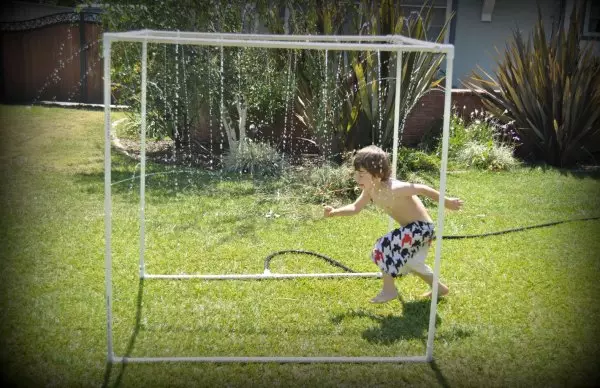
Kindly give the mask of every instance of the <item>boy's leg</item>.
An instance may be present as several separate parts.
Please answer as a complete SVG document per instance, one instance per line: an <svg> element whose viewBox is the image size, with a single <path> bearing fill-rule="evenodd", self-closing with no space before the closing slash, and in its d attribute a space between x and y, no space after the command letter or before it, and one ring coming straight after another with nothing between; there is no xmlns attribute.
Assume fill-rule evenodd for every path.
<svg viewBox="0 0 600 388"><path fill-rule="evenodd" d="M414 272L417 276L424 280L431 288L433 284L433 273L429 274L424 274L416 272ZM448 294L449 292L449 288L444 284L440 281L438 279L438 295L440 296L444 296ZM431 297L432 293L432 290L429 291L421 295L422 297L426 298Z"/></svg>
<svg viewBox="0 0 600 388"><path fill-rule="evenodd" d="M372 252L372 260L379 268L381 270L383 283L382 288L378 295L371 299L371 303L385 303L398 297L398 292L395 286L395 278L388 272L396 269L390 267L386 262L388 258L384 252L387 252L388 257L391 253L391 246L395 236L400 234L399 230L395 230L390 232L377 241Z"/></svg>
<svg viewBox="0 0 600 388"><path fill-rule="evenodd" d="M409 268L411 272L418 276L423 280L431 287L433 286L433 271L429 266L425 264L425 259L427 255L429 248L427 247L423 247L404 265ZM448 294L449 288L438 279L438 295L441 296ZM431 290L421 295L423 297L431 297L432 292Z"/></svg>
<svg viewBox="0 0 600 388"><path fill-rule="evenodd" d="M371 303L384 303L392 300L398 297L398 292L395 286L395 280L390 274L383 273L382 276L383 281L383 285L382 289L378 295L371 299Z"/></svg>

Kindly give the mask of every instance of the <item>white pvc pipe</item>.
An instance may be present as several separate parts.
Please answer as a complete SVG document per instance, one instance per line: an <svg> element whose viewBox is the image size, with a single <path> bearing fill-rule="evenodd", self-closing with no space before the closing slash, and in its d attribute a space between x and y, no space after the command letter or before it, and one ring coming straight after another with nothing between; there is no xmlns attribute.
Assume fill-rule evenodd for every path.
<svg viewBox="0 0 600 388"><path fill-rule="evenodd" d="M369 357L365 356L361 357L326 356L320 357L284 357L250 356L248 357L115 357L114 361L121 363L144 363L167 362L197 362L220 363L397 363L420 362L426 362L425 356L386 357Z"/></svg>
<svg viewBox="0 0 600 388"><path fill-rule="evenodd" d="M367 51L394 51L401 50L405 51L432 52L446 52L450 49L445 45L441 44L433 45L420 45L401 47L399 43L381 43L377 44L371 43L363 43L352 45L350 43L334 42L306 42L284 41L248 40L219 39L207 38L163 37L150 35L146 36L136 35L113 35L113 37L121 41L158 43L167 44L198 45L210 46L278 48L285 49L307 49L330 50Z"/></svg>
<svg viewBox="0 0 600 388"><path fill-rule="evenodd" d="M452 70L452 64L454 49L452 45L446 45L425 43L408 38L388 37L380 39L387 41L391 40L415 43L415 46L403 47L398 43L391 44L337 43L344 40L379 40L379 37L369 38L360 35L360 39L337 37L331 38L304 36L308 40L335 40L335 43L312 42L292 42L302 38L297 37L283 41L265 41L280 39L273 36L267 37L261 36L261 40L253 40L230 36L223 38L215 34L207 38L182 38L180 33L175 39L153 36L161 32L149 31L136 31L129 33L104 33L104 93L105 115L105 231L106 237L105 258L107 328L108 358L109 362L259 362L292 362L296 363L321 362L375 363L380 362L420 362L431 361L432 357L436 310L442 234L443 230L443 198L445 192ZM434 272L434 280L426 355L410 357L143 357L139 358L115 357L113 350L112 325L112 307L111 198L110 123L110 51L112 39L117 40L139 42L143 43L142 58L142 149L142 158L145 159L146 103L146 86L147 42L222 46L344 50L371 50L394 51L398 52L396 108L395 117L393 176L396 172L399 114L399 106L401 75L401 52L406 51L422 51L441 52L447 54L446 92L440 194L440 205L438 219L438 235ZM199 275L153 275L145 274L143 262L144 240L144 216L145 170L142 166L140 187L141 203L140 216L141 222L140 273L143 278L166 279L204 279L208 280L231 279L274 279L307 278L364 277L380 277L381 273L329 273L307 274L271 274L268 270L261 274Z"/></svg>
<svg viewBox="0 0 600 388"><path fill-rule="evenodd" d="M395 180L397 171L397 152L399 140L399 136L398 134L399 130L400 110L401 91L402 71L402 51L397 51L396 77L395 98L394 122L393 143L392 172L392 176Z"/></svg>
<svg viewBox="0 0 600 388"><path fill-rule="evenodd" d="M144 254L145 252L145 180L146 176L145 172L146 168L146 112L147 108L146 104L147 92L147 43L145 40L142 44L142 55L141 78L141 107L140 160L140 253L139 264L140 278L144 278L145 270Z"/></svg>
<svg viewBox="0 0 600 388"><path fill-rule="evenodd" d="M297 35L275 34L252 34L222 33L216 32L212 33L202 32L176 31L148 30L141 30L137 31L119 32L113 33L119 37L130 36L144 36L167 37L203 38L218 39L243 40L283 41L321 41L346 42L367 41L374 42L378 41L389 42L399 40L397 35L382 36L374 35Z"/></svg>
<svg viewBox="0 0 600 388"><path fill-rule="evenodd" d="M110 111L111 99L110 76L111 44L110 39L104 38L104 103L105 121L104 125L105 139L104 173L105 177L105 201L104 205L105 215L105 297L107 320L107 357L109 362L112 362L114 357L112 331L112 265L111 242L112 221L111 184L111 120Z"/></svg>
<svg viewBox="0 0 600 388"><path fill-rule="evenodd" d="M433 347L435 332L435 326L437 310L438 290L438 283L440 268L441 255L445 208L444 204L445 200L447 169L449 131L450 121L451 98L453 70L454 49L446 54L446 79L444 108L442 150L442 160L441 165L438 210L438 219L436 235L437 235L433 277L432 294L427 345L426 352L426 357L428 362L432 360L433 356Z"/></svg>
<svg viewBox="0 0 600 388"><path fill-rule="evenodd" d="M394 124L393 141L392 166L392 178L396 179L397 171L397 158L399 138L399 129L400 107L401 92L402 70L402 51L398 49L397 54L395 96ZM394 224L394 220L390 216L389 224L389 228L392 229Z"/></svg>
<svg viewBox="0 0 600 388"><path fill-rule="evenodd" d="M297 35L275 34L248 34L226 33L214 33L150 30L140 30L134 31L112 33L114 37L121 39L131 36L158 37L164 38L181 37L196 39L210 39L243 40L266 41L286 41L290 42L295 41L328 42L354 42L358 43L365 42L376 42L399 43L411 44L418 46L439 47L440 43L425 41L407 37L400 35Z"/></svg>
<svg viewBox="0 0 600 388"><path fill-rule="evenodd" d="M161 275L145 274L144 279L190 279L213 280L255 280L278 279L309 278L338 278L347 277L351 278L358 277L381 277L381 273L373 273L369 272L365 273L311 273L289 274L274 274L267 272L260 274L197 274Z"/></svg>
<svg viewBox="0 0 600 388"><path fill-rule="evenodd" d="M451 24L450 20L452 16L453 8L453 0L447 0L446 6L445 19L445 23L447 23L447 26L444 35L444 44L448 44L449 42L450 36Z"/></svg>

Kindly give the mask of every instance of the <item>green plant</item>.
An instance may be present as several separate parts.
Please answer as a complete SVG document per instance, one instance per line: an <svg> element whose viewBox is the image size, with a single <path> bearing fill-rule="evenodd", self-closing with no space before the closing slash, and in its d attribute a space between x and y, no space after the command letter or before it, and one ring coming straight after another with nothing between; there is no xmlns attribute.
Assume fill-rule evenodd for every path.
<svg viewBox="0 0 600 388"><path fill-rule="evenodd" d="M150 119L154 120L157 132L174 140L176 150L185 149L208 132L215 143L226 144L233 148L246 139L246 127L252 125L258 130L273 125L273 117L280 117L284 106L285 92L293 89L287 83L288 72L282 70L284 65L278 51L259 48L196 46L173 44L149 44L147 60L147 109ZM259 11L267 12L266 3L262 2L252 4L244 0L233 0L225 7L218 2L156 1L142 0L133 5L124 5L122 1L109 0L104 4L103 23L108 30L118 31L143 29L251 33L258 24ZM141 68L140 63L141 45L119 42L112 46L111 73L119 103L130 105L135 112L140 112ZM270 117L266 117L265 112L269 112Z"/></svg>
<svg viewBox="0 0 600 388"><path fill-rule="evenodd" d="M294 114L292 118L307 132L305 136L314 138L322 155L331 160L337 159L346 148L353 148L353 136L356 132L356 124L359 110L356 101L355 84L347 52L328 50L301 50L294 52L295 80L296 95L294 99ZM292 15L289 32L299 34L334 35L343 34L343 29L354 8L353 4L347 1L335 2L310 1L301 6L297 3L298 9L292 8ZM284 31L280 27L277 31Z"/></svg>
<svg viewBox="0 0 600 388"><path fill-rule="evenodd" d="M393 131L396 61L395 54L383 51L377 52L371 51L361 52L309 51L305 50L294 55L297 93L294 118L316 139L323 156L334 156L344 151L353 149L364 143L381 144L388 149L391 144ZM289 28L285 32L333 35L344 33L342 28L352 21L356 35L382 35L401 34L417 39L442 41L447 25L432 39L428 35L432 18L432 2L427 2L420 10L409 15L394 1L386 0L379 3L365 1L353 4L349 2L310 2L305 16L300 17L292 2L285 7L290 11ZM422 95L440 83L444 79L439 74L439 65L444 57L438 54L422 52L409 52L403 54L401 114L401 132L405 117ZM278 15L270 19L270 26L280 33L285 31Z"/></svg>
<svg viewBox="0 0 600 388"><path fill-rule="evenodd" d="M581 43L581 23L584 7L574 7L567 32L563 27L562 21L556 24L560 27L552 30L548 41L540 9L538 12L538 21L531 36L526 42L520 30L516 29L513 34L513 39L508 43L503 56L498 62L498 68L493 77L481 69L473 74L467 86L480 92L487 109L505 121L514 120L519 134L524 144L531 146L536 157L556 166L568 166L574 164L581 157L585 142L600 129L600 70L593 57L592 48Z"/></svg>
<svg viewBox="0 0 600 388"><path fill-rule="evenodd" d="M323 161L305 162L302 166L297 166L289 170L284 176L285 185L293 195L297 195L303 200L309 203L319 203L346 200L354 200L357 196L357 188L353 176L354 169L351 162L352 158L351 153L345 153L341 165L330 161Z"/></svg>
<svg viewBox="0 0 600 388"><path fill-rule="evenodd" d="M117 136L121 138L138 139L140 138L141 122L141 115L136 112L126 112L127 118L117 126ZM159 121L156 116L157 116L157 112L148 112L146 118L146 137L150 139L155 139L159 140L164 139L166 135L160 126Z"/></svg>
<svg viewBox="0 0 600 388"><path fill-rule="evenodd" d="M395 75L397 61L395 56L388 52L375 53L371 52L354 52L350 54L358 95L357 103L361 111L371 125L371 143L380 144L386 148L390 148L393 137L395 87L396 81ZM429 1L425 2L418 13L404 14L402 8L397 6L390 0L383 1L374 6L373 2L362 0L357 24L361 33L375 35L400 34L415 39L442 42L451 17L447 19L439 33L432 40L427 36L432 18L433 3ZM445 77L438 74L444 56L429 52L407 52L402 55L401 95L400 106L400 135L402 135L406 118L417 102L430 90L440 85Z"/></svg>
<svg viewBox="0 0 600 388"><path fill-rule="evenodd" d="M406 179L411 172L439 172L440 164L439 158L434 154L429 154L423 151L406 147L401 147L398 149L397 162L397 176L402 179Z"/></svg>
<svg viewBox="0 0 600 388"><path fill-rule="evenodd" d="M519 163L513 155L513 148L507 145L499 144L489 141L485 143L474 141L469 141L459 150L456 159L461 163L468 167L473 167L481 169L496 170L509 170L519 165Z"/></svg>
<svg viewBox="0 0 600 388"><path fill-rule="evenodd" d="M241 142L237 146L230 149L225 155L223 159L223 171L229 172L245 173L262 176L279 176L288 164L283 154L279 153L275 148L266 143L258 142L254 142L249 139L245 141Z"/></svg>
<svg viewBox="0 0 600 388"><path fill-rule="evenodd" d="M452 115L450 123L448 141L448 157L453 158L457 155L460 149L470 140L469 133L467 129L467 125L468 125L462 117L454 115ZM441 146L442 148L441 139L441 130L438 138L437 149L437 153L441 156Z"/></svg>
<svg viewBox="0 0 600 388"><path fill-rule="evenodd" d="M519 141L519 138L508 124L501 124L498 119L488 112L477 109L466 116L454 108L450 120L448 144L448 160L451 165L458 163L463 166L474 166L478 165L474 160L483 160L483 168L506 169L518 163L513 154L515 148ZM420 149L430 153L434 153L440 159L442 148L442 133L441 122L429 131L419 145ZM494 160L501 160L507 162L499 162L497 167L492 166ZM483 156L484 153L492 156Z"/></svg>
<svg viewBox="0 0 600 388"><path fill-rule="evenodd" d="M297 94L295 101L295 117L304 128L314 137L322 155L330 159L334 156L338 156L345 148L344 146L353 146L352 135L356 130L356 123L358 118L357 95L354 91L354 83L352 77L348 77L349 68L344 63L344 56L342 52L321 53L317 52L303 52L300 57L300 64L297 74L297 82L296 86Z"/></svg>

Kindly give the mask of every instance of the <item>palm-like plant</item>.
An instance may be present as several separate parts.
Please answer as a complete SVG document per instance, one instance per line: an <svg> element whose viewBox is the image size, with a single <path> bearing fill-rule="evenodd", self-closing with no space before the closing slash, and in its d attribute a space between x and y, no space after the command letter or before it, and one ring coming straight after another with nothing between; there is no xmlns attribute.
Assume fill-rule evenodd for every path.
<svg viewBox="0 0 600 388"><path fill-rule="evenodd" d="M314 137L315 143L325 157L340 157L350 132L358 117L358 109L355 103L354 82L351 69L347 62L347 53L338 51L316 51L307 50L297 53L296 86L296 93L294 119ZM349 9L354 9L349 2L328 2L314 1L300 18L298 13L294 13L294 27L295 33L315 33L321 35L337 35L342 33Z"/></svg>
<svg viewBox="0 0 600 388"><path fill-rule="evenodd" d="M324 53L315 52L303 53L299 65L297 88L296 117L317 139L318 144L332 140L338 144L329 144L334 155L342 149L356 147L357 143L369 141L390 148L393 137L395 78L388 75L395 74L396 61L395 54L387 52L350 52ZM432 16L431 2L426 2L418 14L405 16L397 1L389 0L374 2L363 0L356 9L348 13L348 7L336 7L331 3L316 3L312 18L319 34L340 34L344 19L349 14L355 16L354 23L358 34L379 35L401 34L416 39L426 40ZM407 115L423 95L440 84L444 78L437 73L444 56L426 52L409 52L403 54L401 87L400 120L400 134ZM434 40L441 43L448 24L448 19ZM370 129L366 134L365 127Z"/></svg>
<svg viewBox="0 0 600 388"><path fill-rule="evenodd" d="M473 74L467 85L480 93L487 109L505 121L513 121L524 145L531 147L536 158L556 166L568 166L580 160L585 142L600 129L600 67L594 60L591 48L581 45L581 24L583 8L573 8L567 32L559 22L559 28L553 29L548 40L539 8L537 21L530 39L526 43L520 30L515 30L495 73L496 79L481 69Z"/></svg>
<svg viewBox="0 0 600 388"><path fill-rule="evenodd" d="M395 96L395 78L388 75L395 74L396 58L388 52L382 52L375 56L371 52L353 54L352 63L357 83L360 107L363 113L371 123L371 141L389 149L393 136L393 119L394 115L393 104ZM401 7L396 7L393 0L384 0L375 7L369 1L363 0L358 24L362 27L361 33L376 35L401 34L415 39L426 40L431 22L433 8L431 2L425 2L417 16L403 14ZM430 90L438 86L445 78L438 73L444 56L429 52L408 52L403 54L402 67L400 111L400 135L402 135L406 118L418 101ZM451 17L448 18L434 41L442 42Z"/></svg>

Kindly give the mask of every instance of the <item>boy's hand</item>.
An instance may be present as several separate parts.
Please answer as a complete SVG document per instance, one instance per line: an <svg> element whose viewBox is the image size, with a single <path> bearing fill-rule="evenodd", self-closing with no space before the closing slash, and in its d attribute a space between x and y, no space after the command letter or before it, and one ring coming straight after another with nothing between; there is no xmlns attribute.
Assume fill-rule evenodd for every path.
<svg viewBox="0 0 600 388"><path fill-rule="evenodd" d="M324 217L331 217L332 215L332 211L335 209L331 206L324 205L323 208L324 213Z"/></svg>
<svg viewBox="0 0 600 388"><path fill-rule="evenodd" d="M464 201L458 198L448 198L443 202L445 203L445 207L451 210L459 210L463 207Z"/></svg>

